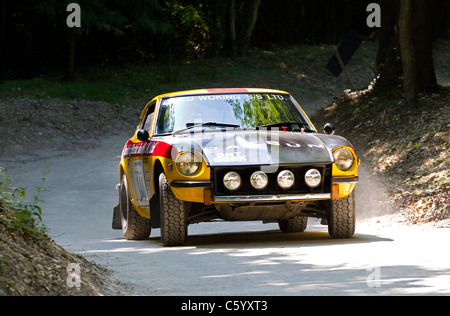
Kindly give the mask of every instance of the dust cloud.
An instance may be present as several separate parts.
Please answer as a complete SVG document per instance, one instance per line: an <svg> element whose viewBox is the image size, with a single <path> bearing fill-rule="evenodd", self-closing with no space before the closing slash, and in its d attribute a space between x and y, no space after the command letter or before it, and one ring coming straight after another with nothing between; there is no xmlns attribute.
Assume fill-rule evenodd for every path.
<svg viewBox="0 0 450 316"><path fill-rule="evenodd" d="M377 217L394 214L395 212L388 198L388 186L385 179L383 179L379 176L373 174L362 165L359 168L359 173L360 181L356 187L356 216L358 221L370 219Z"/></svg>

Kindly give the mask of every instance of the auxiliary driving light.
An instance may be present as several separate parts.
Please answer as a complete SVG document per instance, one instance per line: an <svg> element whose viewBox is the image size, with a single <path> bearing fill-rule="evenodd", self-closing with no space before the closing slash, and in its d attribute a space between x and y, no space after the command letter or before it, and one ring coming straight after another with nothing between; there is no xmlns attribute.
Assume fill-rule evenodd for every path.
<svg viewBox="0 0 450 316"><path fill-rule="evenodd" d="M311 188L317 188L321 183L321 173L317 170L315 169L311 169L307 171L305 175L305 183Z"/></svg>
<svg viewBox="0 0 450 316"><path fill-rule="evenodd" d="M277 178L278 185L283 189L286 190L292 188L292 185L293 187L295 181L295 177L293 173L292 172L288 170L285 170L280 172Z"/></svg>
<svg viewBox="0 0 450 316"><path fill-rule="evenodd" d="M235 172L228 172L224 177L223 182L225 187L230 191L234 191L238 189L241 185L241 178L239 174Z"/></svg>
<svg viewBox="0 0 450 316"><path fill-rule="evenodd" d="M262 190L266 188L268 184L268 177L265 173L261 171L256 171L258 172L253 173L251 177L250 178L251 185L256 189L258 190Z"/></svg>

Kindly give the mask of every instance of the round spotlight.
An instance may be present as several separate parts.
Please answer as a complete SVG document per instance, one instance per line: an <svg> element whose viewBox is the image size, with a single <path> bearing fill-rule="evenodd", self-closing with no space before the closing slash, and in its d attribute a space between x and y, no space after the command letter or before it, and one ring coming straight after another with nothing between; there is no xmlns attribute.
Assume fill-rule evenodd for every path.
<svg viewBox="0 0 450 316"><path fill-rule="evenodd" d="M278 185L283 189L286 190L292 188L292 185L293 187L295 181L295 177L293 173L292 172L288 170L283 170L285 171L280 172L277 178Z"/></svg>
<svg viewBox="0 0 450 316"><path fill-rule="evenodd" d="M305 181L307 185L311 188L317 188L321 183L321 174L318 170L314 169L311 169L307 171L305 175Z"/></svg>
<svg viewBox="0 0 450 316"><path fill-rule="evenodd" d="M239 174L235 172L230 172L226 174L223 179L224 186L230 191L236 191L241 185L241 178Z"/></svg>
<svg viewBox="0 0 450 316"><path fill-rule="evenodd" d="M258 172L253 173L251 177L250 178L251 185L256 189L258 190L262 190L266 188L268 184L268 177L265 173L261 171L256 171Z"/></svg>

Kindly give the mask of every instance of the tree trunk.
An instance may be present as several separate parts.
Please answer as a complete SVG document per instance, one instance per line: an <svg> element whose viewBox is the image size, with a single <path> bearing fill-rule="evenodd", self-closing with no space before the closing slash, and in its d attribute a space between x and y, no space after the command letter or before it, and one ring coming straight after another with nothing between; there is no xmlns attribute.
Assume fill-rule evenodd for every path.
<svg viewBox="0 0 450 316"><path fill-rule="evenodd" d="M246 0L244 4L243 27L241 39L241 43L240 43L238 52L240 56L243 56L246 52L250 44L251 37L255 28L256 23L258 18L259 8L262 0Z"/></svg>
<svg viewBox="0 0 450 316"><path fill-rule="evenodd" d="M450 23L450 0L445 0L441 1L437 1L436 5L436 9L435 11L437 16L436 35L437 37L445 39L449 39Z"/></svg>
<svg viewBox="0 0 450 316"><path fill-rule="evenodd" d="M405 80L404 85L408 103L414 103L413 93L424 92L431 92L438 89L433 60L433 45L436 22L436 12L438 8L436 0L379 0L382 8L382 26L379 31L379 46L376 63L378 76L375 89L384 93L398 86L398 78L403 75Z"/></svg>
<svg viewBox="0 0 450 316"><path fill-rule="evenodd" d="M231 0L229 16L229 27L230 37L231 47L231 51L230 53L232 57L236 57L237 55L238 49L238 45L236 31L236 13L237 15L236 8L236 0Z"/></svg>
<svg viewBox="0 0 450 316"><path fill-rule="evenodd" d="M66 34L67 48L67 60L65 74L65 80L72 80L74 79L75 69L75 36L72 28L67 28Z"/></svg>
<svg viewBox="0 0 450 316"><path fill-rule="evenodd" d="M226 53L233 57L241 56L245 54L249 46L251 38L257 22L261 0L232 0L228 1L218 0L209 0L209 7L211 11L212 18L209 23L211 28L211 45L210 56L216 57L220 54L222 46L225 42L227 48Z"/></svg>
<svg viewBox="0 0 450 316"><path fill-rule="evenodd" d="M222 52L224 42L227 32L225 28L226 22L229 18L225 15L228 9L228 3L222 0L209 0L208 3L211 11L211 15L210 19L208 23L210 26L210 32L211 44L209 53L209 57L215 58L219 57Z"/></svg>
<svg viewBox="0 0 450 316"><path fill-rule="evenodd" d="M416 94L417 90L416 75L415 58L412 39L412 9L413 11L412 2L414 0L401 0L401 8L399 22L399 38L401 55L403 68L404 82L404 88L405 98L408 105L411 106L415 105L416 101Z"/></svg>
<svg viewBox="0 0 450 316"><path fill-rule="evenodd" d="M390 90L398 85L398 80L402 73L402 67L399 54L398 31L398 18L400 10L400 0L381 0L380 3L382 9L381 22L382 27L378 30L379 42L379 46L376 58L376 68L378 76L375 87L375 90L385 92Z"/></svg>
<svg viewBox="0 0 450 316"><path fill-rule="evenodd" d="M414 0L415 4L412 16L413 25L412 26L412 44L414 48L416 73L417 92L433 92L438 88L434 65L433 56L434 27L436 19L436 0Z"/></svg>

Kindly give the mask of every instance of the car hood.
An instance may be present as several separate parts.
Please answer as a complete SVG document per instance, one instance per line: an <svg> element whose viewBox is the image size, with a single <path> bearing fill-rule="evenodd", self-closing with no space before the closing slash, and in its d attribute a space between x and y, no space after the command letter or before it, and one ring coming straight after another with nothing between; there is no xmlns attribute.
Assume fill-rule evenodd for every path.
<svg viewBox="0 0 450 316"><path fill-rule="evenodd" d="M173 136L165 137L164 141L169 143L179 152L191 150L202 153L207 163L211 167L222 166L267 165L296 164L333 163L332 150L337 147L344 146L352 146L345 138L338 136L314 133L259 131L255 130L247 131L231 131L214 133L210 132L200 133L184 134Z"/></svg>

